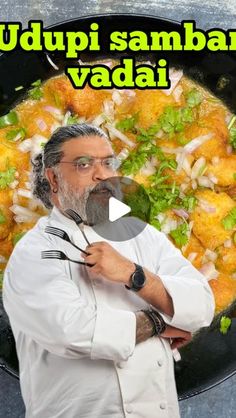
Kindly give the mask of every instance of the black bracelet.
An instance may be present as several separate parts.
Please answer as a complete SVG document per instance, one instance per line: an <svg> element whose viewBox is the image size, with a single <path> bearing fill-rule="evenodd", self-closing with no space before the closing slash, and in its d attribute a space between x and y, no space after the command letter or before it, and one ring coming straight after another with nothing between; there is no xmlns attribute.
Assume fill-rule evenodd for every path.
<svg viewBox="0 0 236 418"><path fill-rule="evenodd" d="M145 309L141 310L143 312L152 320L153 324L153 332L152 336L157 335L159 335L165 331L166 327L166 325L161 315L157 312L153 310L149 309Z"/></svg>

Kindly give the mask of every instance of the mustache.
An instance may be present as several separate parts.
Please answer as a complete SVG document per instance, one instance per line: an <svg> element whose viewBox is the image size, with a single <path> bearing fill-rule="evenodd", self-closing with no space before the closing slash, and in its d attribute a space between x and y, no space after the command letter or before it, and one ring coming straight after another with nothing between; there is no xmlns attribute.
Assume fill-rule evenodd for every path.
<svg viewBox="0 0 236 418"><path fill-rule="evenodd" d="M100 183L99 183L94 187L90 190L89 194L96 193L103 191L107 191L111 193L114 197L115 196L117 192L117 188L112 185L110 181L107 181L105 180Z"/></svg>

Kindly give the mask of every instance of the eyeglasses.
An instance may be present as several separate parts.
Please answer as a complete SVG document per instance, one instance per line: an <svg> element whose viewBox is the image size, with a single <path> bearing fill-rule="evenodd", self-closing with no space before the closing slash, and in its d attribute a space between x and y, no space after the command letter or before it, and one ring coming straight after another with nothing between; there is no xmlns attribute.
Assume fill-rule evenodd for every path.
<svg viewBox="0 0 236 418"><path fill-rule="evenodd" d="M74 161L60 161L59 164L64 163L72 164L75 167L78 174L84 176L89 175L93 170L95 166L95 163L100 163L104 169L105 169L110 172L114 172L118 169L120 165L120 161L117 157L113 156L108 157L104 158L95 158L87 156L82 156L80 157Z"/></svg>

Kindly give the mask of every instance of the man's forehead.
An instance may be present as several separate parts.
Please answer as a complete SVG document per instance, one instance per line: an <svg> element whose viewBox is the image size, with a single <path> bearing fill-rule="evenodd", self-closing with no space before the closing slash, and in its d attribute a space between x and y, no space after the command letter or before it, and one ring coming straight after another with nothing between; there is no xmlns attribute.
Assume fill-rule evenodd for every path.
<svg viewBox="0 0 236 418"><path fill-rule="evenodd" d="M69 156L73 158L80 155L90 155L96 157L101 157L112 154L114 153L110 141L104 137L94 136L84 136L80 137L73 138L67 141L62 145L61 149L65 156Z"/></svg>

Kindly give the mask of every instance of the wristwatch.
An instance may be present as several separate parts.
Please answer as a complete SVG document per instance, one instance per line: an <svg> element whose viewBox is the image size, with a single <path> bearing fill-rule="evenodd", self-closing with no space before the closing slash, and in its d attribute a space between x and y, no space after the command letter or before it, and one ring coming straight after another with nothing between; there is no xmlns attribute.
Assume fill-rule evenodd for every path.
<svg viewBox="0 0 236 418"><path fill-rule="evenodd" d="M130 286L125 285L126 288L130 290L132 290L136 292L143 288L145 284L146 280L146 276L145 275L142 267L141 266L134 263L135 265L135 270L133 274L131 275L130 280Z"/></svg>

